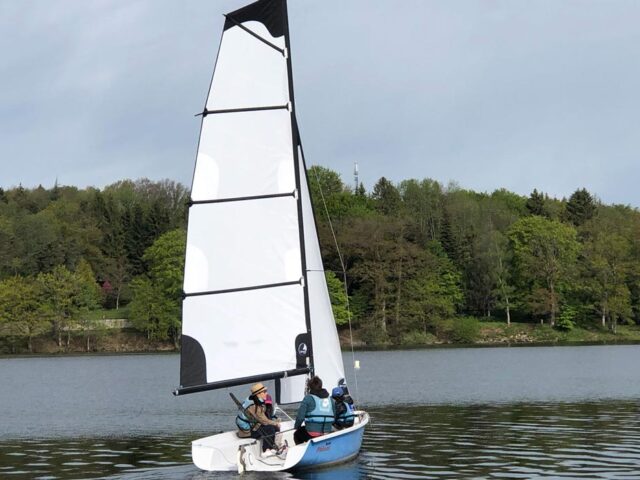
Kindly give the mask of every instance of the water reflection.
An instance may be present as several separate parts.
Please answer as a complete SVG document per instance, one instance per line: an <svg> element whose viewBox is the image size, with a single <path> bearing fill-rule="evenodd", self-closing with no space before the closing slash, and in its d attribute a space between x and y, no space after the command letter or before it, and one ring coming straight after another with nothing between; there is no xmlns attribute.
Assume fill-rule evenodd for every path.
<svg viewBox="0 0 640 480"><path fill-rule="evenodd" d="M373 423L365 439L365 450L372 461L365 467L371 478L441 478L445 477L502 478L566 477L607 478L638 478L640 470L639 425L636 402L613 402L578 404L520 404L489 406L399 408L392 419L387 412L372 411L372 417L386 420Z"/></svg>
<svg viewBox="0 0 640 480"><path fill-rule="evenodd" d="M356 461L335 468L313 472L262 474L246 474L244 479L297 479L304 480L369 478L374 479L417 478L533 478L544 477L628 479L640 477L640 424L636 401L611 401L586 403L552 403L446 406L412 406L378 407L370 411L372 420L364 438L362 454ZM180 435L131 438L83 439L73 441L29 440L0 442L0 478L70 479L75 478L144 479L203 479L236 478L236 474L201 473L190 462L189 445L193 435Z"/></svg>

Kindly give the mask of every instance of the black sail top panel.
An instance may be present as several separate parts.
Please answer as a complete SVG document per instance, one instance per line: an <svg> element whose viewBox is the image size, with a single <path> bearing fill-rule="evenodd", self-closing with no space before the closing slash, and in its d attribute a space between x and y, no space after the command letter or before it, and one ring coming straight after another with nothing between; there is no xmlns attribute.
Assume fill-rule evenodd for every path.
<svg viewBox="0 0 640 480"><path fill-rule="evenodd" d="M280 37L284 35L285 30L284 19L283 0L260 0L228 14L225 22L224 29L227 30L235 25L234 21L241 24L248 21L258 21L265 25L265 26L273 37Z"/></svg>

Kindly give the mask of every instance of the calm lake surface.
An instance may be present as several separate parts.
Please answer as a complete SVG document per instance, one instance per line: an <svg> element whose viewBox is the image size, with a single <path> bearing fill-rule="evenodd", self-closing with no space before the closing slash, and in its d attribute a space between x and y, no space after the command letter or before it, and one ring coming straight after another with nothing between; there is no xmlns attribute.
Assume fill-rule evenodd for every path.
<svg viewBox="0 0 640 480"><path fill-rule="evenodd" d="M357 372L357 389L352 369L349 376L351 392L371 415L371 423L366 432L360 457L342 467L305 474L244 474L243 479L455 478L640 478L640 346L615 346L487 348L450 348L406 351L355 352L362 368ZM232 428L236 409L225 390L175 397L170 393L178 381L179 359L177 355L123 355L0 359L0 478L17 479L195 479L234 478L238 475L202 473L190 463L190 441L196 438ZM239 397L245 394L244 388L229 389ZM350 353L344 355L346 365L354 364Z"/></svg>

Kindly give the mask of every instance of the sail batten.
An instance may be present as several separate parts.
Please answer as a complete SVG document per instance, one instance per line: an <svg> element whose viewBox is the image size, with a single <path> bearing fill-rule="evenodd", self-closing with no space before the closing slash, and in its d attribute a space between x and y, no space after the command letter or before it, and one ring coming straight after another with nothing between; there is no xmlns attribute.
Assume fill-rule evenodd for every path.
<svg viewBox="0 0 640 480"><path fill-rule="evenodd" d="M257 200L261 200L270 198L287 197L295 197L296 193L295 191L288 193L283 193L260 195L242 197L226 198L218 199L190 201L190 205L210 204L214 203L231 202L244 201Z"/></svg>
<svg viewBox="0 0 640 480"><path fill-rule="evenodd" d="M268 106L254 107L238 108L234 108L215 110L208 110L205 108L204 112L198 115L206 116L212 114L236 113L249 112L259 111L278 110L286 110L290 109L290 105L278 105Z"/></svg>
<svg viewBox="0 0 640 480"><path fill-rule="evenodd" d="M278 283L265 285L258 285L243 287L232 289L212 291L186 293L184 294L185 298L188 297L208 295L214 295L218 294L238 292L261 289L274 288L291 285L302 285L303 282L301 278L299 281L295 281Z"/></svg>

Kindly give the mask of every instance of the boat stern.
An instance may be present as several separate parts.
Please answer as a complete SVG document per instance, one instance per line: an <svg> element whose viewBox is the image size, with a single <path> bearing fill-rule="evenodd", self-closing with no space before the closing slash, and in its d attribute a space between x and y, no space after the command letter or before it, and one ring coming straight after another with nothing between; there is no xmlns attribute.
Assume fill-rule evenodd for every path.
<svg viewBox="0 0 640 480"><path fill-rule="evenodd" d="M244 444L248 445L255 442L251 439L239 439L233 431L199 439L192 442L192 461L199 469L207 471L238 471L238 456L240 451L240 447Z"/></svg>

